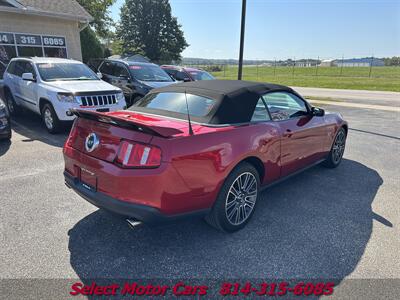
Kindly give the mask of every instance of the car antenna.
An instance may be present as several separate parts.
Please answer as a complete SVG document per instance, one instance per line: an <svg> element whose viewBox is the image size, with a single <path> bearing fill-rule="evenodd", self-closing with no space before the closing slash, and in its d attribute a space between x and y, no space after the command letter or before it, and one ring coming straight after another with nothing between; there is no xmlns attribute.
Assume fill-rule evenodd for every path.
<svg viewBox="0 0 400 300"><path fill-rule="evenodd" d="M193 131L191 123L190 114L189 109L187 96L186 91L185 89L185 98L187 111L187 115L189 127L189 134L192 135L193 135Z"/></svg>

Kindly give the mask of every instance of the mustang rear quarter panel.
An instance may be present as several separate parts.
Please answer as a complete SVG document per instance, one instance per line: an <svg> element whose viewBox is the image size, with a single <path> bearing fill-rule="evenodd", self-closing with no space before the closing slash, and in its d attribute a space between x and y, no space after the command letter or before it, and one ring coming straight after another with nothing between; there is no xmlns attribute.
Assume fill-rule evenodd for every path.
<svg viewBox="0 0 400 300"><path fill-rule="evenodd" d="M331 149L333 143L337 132L340 128L344 126L348 126L348 123L345 121L343 119L339 114L335 113L326 113L324 117L324 119L327 129L327 137L323 146L326 153L328 153Z"/></svg>
<svg viewBox="0 0 400 300"><path fill-rule="evenodd" d="M259 123L234 127L217 128L213 131L203 134L199 134L195 131L194 135L180 138L166 139L154 137L151 143L160 147L163 151L163 158L170 162L190 190L192 196L197 196L196 199L186 199L183 201L192 202L197 208L207 208L212 206L224 181L233 168L246 158L255 157L259 159L264 166L265 174L262 179L262 183L268 183L280 177L280 134L279 126L270 121L266 123Z"/></svg>

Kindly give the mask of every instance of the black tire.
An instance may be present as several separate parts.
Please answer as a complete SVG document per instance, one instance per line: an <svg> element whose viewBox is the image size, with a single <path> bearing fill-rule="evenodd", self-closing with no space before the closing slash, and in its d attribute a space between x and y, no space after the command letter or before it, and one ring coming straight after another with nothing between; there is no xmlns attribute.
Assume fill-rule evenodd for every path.
<svg viewBox="0 0 400 300"><path fill-rule="evenodd" d="M338 130L338 131L336 135L330 151L327 158L326 159L323 163L324 166L328 168L335 168L339 166L342 160L342 159L345 149L346 140L347 136L346 131L343 127Z"/></svg>
<svg viewBox="0 0 400 300"><path fill-rule="evenodd" d="M56 113L55 112L53 107L50 103L46 103L43 107L41 112L42 120L45 126L49 133L54 134L60 132L62 126L61 122L58 118Z"/></svg>
<svg viewBox="0 0 400 300"><path fill-rule="evenodd" d="M225 232L234 232L239 230L246 226L253 214L259 197L260 185L259 175L256 169L249 163L240 163L230 174L225 181L221 189L210 213L206 217L207 223L219 230ZM250 188L252 196L244 190L239 191L240 197L236 197L231 191L232 185L237 189L239 184L238 179L239 177L245 181L247 177L252 183L254 178L256 185L254 195L254 188ZM236 222L238 214L243 220L239 223ZM249 203L254 202L250 208ZM246 185L242 182L244 187ZM246 195L248 196L243 196L242 194ZM246 205L248 206L246 211ZM229 217L231 214L231 219ZM236 219L235 221L231 220Z"/></svg>
<svg viewBox="0 0 400 300"><path fill-rule="evenodd" d="M10 90L7 89L5 92L5 97L8 110L10 114L10 115L14 117L19 115L22 111L22 108L16 104L16 103L12 94Z"/></svg>

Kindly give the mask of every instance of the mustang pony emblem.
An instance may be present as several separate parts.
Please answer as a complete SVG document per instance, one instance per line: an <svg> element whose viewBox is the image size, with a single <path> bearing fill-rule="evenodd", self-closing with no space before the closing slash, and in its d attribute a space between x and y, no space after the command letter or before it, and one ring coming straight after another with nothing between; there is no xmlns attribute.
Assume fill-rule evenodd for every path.
<svg viewBox="0 0 400 300"><path fill-rule="evenodd" d="M100 141L99 140L98 136L94 133L90 133L87 137L85 141L85 148L87 152L91 152L95 150L98 146Z"/></svg>

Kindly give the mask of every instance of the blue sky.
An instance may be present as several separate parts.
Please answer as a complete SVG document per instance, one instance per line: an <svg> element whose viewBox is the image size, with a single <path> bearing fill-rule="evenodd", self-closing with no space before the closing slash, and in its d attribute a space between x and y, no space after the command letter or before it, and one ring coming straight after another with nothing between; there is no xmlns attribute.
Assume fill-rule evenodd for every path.
<svg viewBox="0 0 400 300"><path fill-rule="evenodd" d="M360 57L373 55L378 57L400 55L400 0L366 0L362 1L350 0L333 1L329 0L247 0L247 11L245 45L244 55L245 59L269 59L304 58L319 57L323 59L344 57ZM183 53L183 57L216 58L238 58L240 26L241 0L170 0L173 15L177 17L184 31L186 39L190 45ZM125 0L117 0L111 11L114 20L118 20L120 9Z"/></svg>

